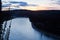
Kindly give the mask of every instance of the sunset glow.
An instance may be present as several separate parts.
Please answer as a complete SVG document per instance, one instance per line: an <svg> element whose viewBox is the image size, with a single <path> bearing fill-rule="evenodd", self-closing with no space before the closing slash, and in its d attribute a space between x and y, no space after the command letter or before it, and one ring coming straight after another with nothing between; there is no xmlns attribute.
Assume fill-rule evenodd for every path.
<svg viewBox="0 0 60 40"><path fill-rule="evenodd" d="M29 10L33 11L44 10L60 10L60 6L58 6L54 5L56 6L19 6L17 9ZM5 11L9 10L9 7L5 7L7 8L2 8L3 11ZM11 6L10 8L17 8L15 6Z"/></svg>
<svg viewBox="0 0 60 40"><path fill-rule="evenodd" d="M34 6L36 7L32 6L28 6L24 7L21 7L21 9L32 10L32 11L41 10L47 10L47 8L42 6L43 7L39 6Z"/></svg>
<svg viewBox="0 0 60 40"><path fill-rule="evenodd" d="M60 5L59 5L60 3L58 2L59 0L39 0L37 1L37 0L33 0L33 1L32 0L10 0L10 1L16 1L17 2L19 1L19 2L22 2L21 5L19 5L20 3L19 4L14 4L14 3L10 5L10 8L15 9L16 8L16 9L25 9L25 10L37 11L37 10L60 10ZM9 8L6 7L6 8L5 7L4 8L2 8L2 10L9 10ZM26 4L24 4L25 2ZM26 4L28 4L26 5ZM7 0L6 0L7 1ZM9 1L8 1L9 2ZM23 5L23 6L22 6ZM25 6L24 5L25 5ZM35 5L35 6L34 5Z"/></svg>
<svg viewBox="0 0 60 40"><path fill-rule="evenodd" d="M60 10L60 5L48 5L46 6L29 6L21 7L21 9L32 10L33 11L44 10Z"/></svg>

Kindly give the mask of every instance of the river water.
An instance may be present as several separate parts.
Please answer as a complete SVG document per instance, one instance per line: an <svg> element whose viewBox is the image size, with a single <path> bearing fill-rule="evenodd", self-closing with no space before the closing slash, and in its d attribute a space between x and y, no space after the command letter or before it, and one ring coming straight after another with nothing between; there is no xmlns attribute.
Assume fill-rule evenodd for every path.
<svg viewBox="0 0 60 40"><path fill-rule="evenodd" d="M10 31L9 40L54 40L54 39L47 37L40 32L39 32L32 28L31 21L30 23L29 18L14 18L16 19L12 19L12 21ZM8 21L7 22L7 27L9 25L11 20L10 20Z"/></svg>

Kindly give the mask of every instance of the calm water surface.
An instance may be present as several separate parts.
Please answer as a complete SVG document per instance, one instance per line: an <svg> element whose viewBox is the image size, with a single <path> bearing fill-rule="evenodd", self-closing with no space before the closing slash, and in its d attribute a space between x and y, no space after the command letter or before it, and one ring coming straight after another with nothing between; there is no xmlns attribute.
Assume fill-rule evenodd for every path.
<svg viewBox="0 0 60 40"><path fill-rule="evenodd" d="M9 40L54 40L51 38L47 37L43 35L41 35L41 33L33 29L30 21L29 22L29 18L14 18L16 19L12 19L12 21L10 31ZM10 20L6 23L8 23L7 26L9 25L10 21Z"/></svg>

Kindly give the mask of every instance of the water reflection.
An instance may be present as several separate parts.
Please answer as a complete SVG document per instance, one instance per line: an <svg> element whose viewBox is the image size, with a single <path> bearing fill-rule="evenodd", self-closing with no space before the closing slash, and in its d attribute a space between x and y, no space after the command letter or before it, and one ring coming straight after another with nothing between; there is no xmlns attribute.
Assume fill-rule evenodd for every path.
<svg viewBox="0 0 60 40"><path fill-rule="evenodd" d="M49 37L43 34L42 32L39 32L37 31L38 30L32 27L32 26L34 26L33 24L31 24L31 22L29 21L29 18L16 18L8 21L4 21L3 23L0 22L0 26L2 26L0 27L1 29L0 29L0 40L58 40L58 39L54 39L55 38ZM3 28L4 30L2 30ZM2 28L1 28L2 27Z"/></svg>
<svg viewBox="0 0 60 40"><path fill-rule="evenodd" d="M43 34L42 33L37 31L33 29L30 21L29 22L29 18L16 18L12 20L11 29L10 33L9 40L54 40L54 39L47 37Z"/></svg>

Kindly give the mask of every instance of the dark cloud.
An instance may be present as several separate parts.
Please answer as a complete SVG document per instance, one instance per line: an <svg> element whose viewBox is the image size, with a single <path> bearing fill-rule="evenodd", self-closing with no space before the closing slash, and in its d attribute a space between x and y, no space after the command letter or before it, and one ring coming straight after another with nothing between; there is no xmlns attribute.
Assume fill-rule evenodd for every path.
<svg viewBox="0 0 60 40"><path fill-rule="evenodd" d="M27 6L29 5L25 2L20 2L20 5L23 6Z"/></svg>
<svg viewBox="0 0 60 40"><path fill-rule="evenodd" d="M16 4L17 3L21 6L37 6L33 4L29 4L26 2L19 2L13 1L9 3Z"/></svg>
<svg viewBox="0 0 60 40"><path fill-rule="evenodd" d="M17 3L21 6L27 6L29 4L26 2L17 2L13 1L9 3L16 4Z"/></svg>

